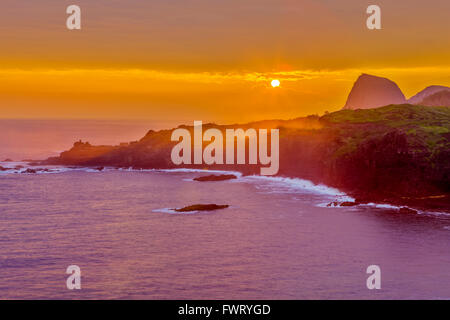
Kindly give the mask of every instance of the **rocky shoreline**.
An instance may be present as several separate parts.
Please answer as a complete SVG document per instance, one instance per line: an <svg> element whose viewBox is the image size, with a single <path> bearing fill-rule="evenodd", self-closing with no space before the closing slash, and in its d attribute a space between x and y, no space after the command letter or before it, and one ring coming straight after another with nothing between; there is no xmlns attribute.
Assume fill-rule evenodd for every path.
<svg viewBox="0 0 450 320"><path fill-rule="evenodd" d="M429 197L430 202L424 202L424 198L415 199L415 198L402 199L394 198L381 198L374 196L368 196L348 189L345 193L355 199L354 201L333 201L327 204L327 207L349 207L372 204L381 205L388 205L398 207L397 211L401 213L416 213L419 211L425 211L429 210L436 211L450 212L449 205L450 201L447 195ZM45 168L39 167L39 163L34 162L27 164L33 167L26 168L24 165L17 165L11 168L8 168L0 166L0 171L17 170L13 173L24 174L53 173L59 171L51 168ZM214 174L197 177L193 179L194 181L205 182L218 182L237 179L238 177L233 174L227 174ZM87 166L89 167L73 166L63 166L72 169L88 168L94 171L100 172L105 170L105 167ZM134 170L156 169L154 168L135 168L132 169ZM115 169L125 169L121 167L115 167ZM300 177L286 177L289 178L302 178ZM243 173L244 177L246 175L244 171ZM176 211L181 209L172 209ZM168 169L166 168L157 168L160 169ZM112 166L107 169L112 169Z"/></svg>
<svg viewBox="0 0 450 320"><path fill-rule="evenodd" d="M229 126L206 124L204 128L216 128L223 131L229 128L278 128L280 132L280 168L278 176L304 179L338 189L353 197L357 203L385 203L402 206L439 211L450 211L450 107L428 107L404 104L361 110L342 110L321 116L312 116L290 120L272 120ZM77 141L71 149L61 153L59 157L53 157L39 163L39 165L49 164L71 166L75 165L96 168L106 167L144 169L174 169L179 167L171 163L171 150L176 143L171 141L172 130L149 131L141 140L124 146L94 146L86 142ZM259 174L259 165L187 165L182 167L193 169L202 169L240 172L244 175ZM199 180L219 180L223 178L210 177ZM192 132L193 126L179 126Z"/></svg>

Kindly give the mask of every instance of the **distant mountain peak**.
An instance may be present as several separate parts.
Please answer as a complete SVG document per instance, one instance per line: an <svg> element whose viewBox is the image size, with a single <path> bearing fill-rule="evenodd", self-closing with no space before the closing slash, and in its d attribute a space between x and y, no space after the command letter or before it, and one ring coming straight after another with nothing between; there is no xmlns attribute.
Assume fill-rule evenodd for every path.
<svg viewBox="0 0 450 320"><path fill-rule="evenodd" d="M450 90L446 90L444 89L427 96L418 104L425 106L449 106L450 108Z"/></svg>
<svg viewBox="0 0 450 320"><path fill-rule="evenodd" d="M435 94L436 93L442 91L450 91L450 87L443 86L439 85L432 85L427 87L409 99L408 100L407 102L411 104L421 104L423 100L424 100L428 97Z"/></svg>
<svg viewBox="0 0 450 320"><path fill-rule="evenodd" d="M375 108L391 104L401 104L406 102L405 97L396 83L388 79L363 73L358 78L354 84L345 104L344 109L364 109Z"/></svg>

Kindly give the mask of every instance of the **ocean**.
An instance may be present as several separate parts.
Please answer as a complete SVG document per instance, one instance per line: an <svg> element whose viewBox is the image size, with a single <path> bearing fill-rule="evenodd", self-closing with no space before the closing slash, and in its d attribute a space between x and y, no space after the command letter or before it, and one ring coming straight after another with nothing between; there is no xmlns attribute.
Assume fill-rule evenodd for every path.
<svg viewBox="0 0 450 320"><path fill-rule="evenodd" d="M163 121L159 122L148 120L116 120L94 119L80 119L76 120L66 119L0 119L0 126L1 130L0 139L0 161L10 159L18 161L26 159L40 160L45 159L51 156L57 156L61 152L70 149L75 141L81 140L88 141L94 145L118 145L119 143L139 140L146 134L149 129L155 129L171 128L172 123Z"/></svg>
<svg viewBox="0 0 450 320"><path fill-rule="evenodd" d="M0 172L0 298L5 299L450 299L450 215L437 212L420 212L416 214L400 214L395 207L374 204L351 207L327 207L331 201L350 199L337 190L299 179L241 176L235 180L216 182L196 182L193 178L212 173L196 170L122 170L107 168L102 171L84 168L47 167L50 171L36 174L20 173L27 168L25 163L0 162L0 166L12 168L21 165L25 167ZM228 204L229 208L208 212L178 213L172 209L198 203ZM67 290L66 285L66 268L75 264L81 268L81 290ZM381 290L368 290L366 268L377 264L381 270Z"/></svg>

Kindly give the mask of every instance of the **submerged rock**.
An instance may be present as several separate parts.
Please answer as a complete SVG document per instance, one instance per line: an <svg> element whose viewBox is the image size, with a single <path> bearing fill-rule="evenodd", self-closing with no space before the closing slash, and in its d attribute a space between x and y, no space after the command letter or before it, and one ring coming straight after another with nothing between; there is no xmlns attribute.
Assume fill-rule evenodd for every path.
<svg viewBox="0 0 450 320"><path fill-rule="evenodd" d="M331 202L326 206L329 207L336 207L338 206L343 207L347 207L356 206L360 204L359 202L353 202L347 201L343 202L333 201L335 202Z"/></svg>
<svg viewBox="0 0 450 320"><path fill-rule="evenodd" d="M193 180L202 182L211 181L222 181L226 180L237 179L237 176L236 176L232 174L226 174L222 175L211 175L194 178Z"/></svg>
<svg viewBox="0 0 450 320"><path fill-rule="evenodd" d="M8 168L7 168L0 166L0 171L5 171L10 169Z"/></svg>
<svg viewBox="0 0 450 320"><path fill-rule="evenodd" d="M21 173L25 173L34 174L40 172L50 172L54 171L47 168L37 168L33 169L29 168L27 169L22 171Z"/></svg>
<svg viewBox="0 0 450 320"><path fill-rule="evenodd" d="M29 168L25 170L20 173L32 174L36 174L37 172L37 170Z"/></svg>
<svg viewBox="0 0 450 320"><path fill-rule="evenodd" d="M356 202L345 201L347 202L343 202L339 205L342 207L347 207L356 206L360 203Z"/></svg>
<svg viewBox="0 0 450 320"><path fill-rule="evenodd" d="M402 207L399 209L399 213L406 214L416 214L417 212L416 210L408 208L409 207Z"/></svg>
<svg viewBox="0 0 450 320"><path fill-rule="evenodd" d="M188 206L178 209L173 209L177 212L183 212L202 211L210 211L228 208L229 206L230 205L225 205L207 204L197 204Z"/></svg>

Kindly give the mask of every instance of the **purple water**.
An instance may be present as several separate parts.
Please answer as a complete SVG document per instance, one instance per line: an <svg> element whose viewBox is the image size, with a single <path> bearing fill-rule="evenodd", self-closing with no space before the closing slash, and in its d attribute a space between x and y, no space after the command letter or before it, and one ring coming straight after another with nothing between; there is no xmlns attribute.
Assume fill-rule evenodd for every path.
<svg viewBox="0 0 450 320"><path fill-rule="evenodd" d="M390 299L450 299L450 216L434 214L399 214L395 209L374 207L330 208L323 205L338 197L335 190L315 187L302 180L249 178L220 182L194 182L192 178L206 173L154 171L141 172L110 170L99 172L60 169L60 172L44 174L25 174L5 172L0 175L0 298L7 299L77 299L81 298L132 299ZM196 203L230 204L229 208L212 212L188 214L173 214L169 209ZM66 267L74 264L81 268L82 290L67 290L66 285ZM368 290L366 286L366 268L373 264L381 266L381 290Z"/></svg>

